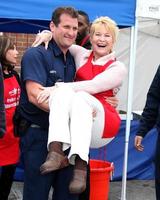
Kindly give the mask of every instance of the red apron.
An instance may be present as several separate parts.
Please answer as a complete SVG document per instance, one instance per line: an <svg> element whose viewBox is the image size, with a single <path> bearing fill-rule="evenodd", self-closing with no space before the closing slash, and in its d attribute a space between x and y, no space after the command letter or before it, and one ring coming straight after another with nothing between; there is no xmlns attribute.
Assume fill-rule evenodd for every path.
<svg viewBox="0 0 160 200"><path fill-rule="evenodd" d="M18 163L17 162L19 161L19 138L14 137L13 130L13 123L12 121L16 106L19 102L20 92L20 88L15 76L11 76L13 77L5 78L4 81L4 97L6 116L6 132L3 138L1 139L0 140L0 166L1 166Z"/></svg>
<svg viewBox="0 0 160 200"><path fill-rule="evenodd" d="M119 115L115 109L109 104L105 101L105 97L109 97L113 96L113 90L110 90L106 91L92 95L95 96L102 104L104 109L105 115L105 122L104 127L103 134L102 138L110 138L115 137L119 130L121 121ZM76 76L76 81L91 80L97 75L101 73L115 61L116 60L109 60L104 66L98 65L93 65L92 63L93 53L91 53L86 64L85 64L77 71Z"/></svg>

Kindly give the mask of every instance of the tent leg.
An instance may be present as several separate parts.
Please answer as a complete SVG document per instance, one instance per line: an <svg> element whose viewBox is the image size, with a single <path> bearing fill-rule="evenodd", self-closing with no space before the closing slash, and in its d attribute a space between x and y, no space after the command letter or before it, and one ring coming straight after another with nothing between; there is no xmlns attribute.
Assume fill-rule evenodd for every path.
<svg viewBox="0 0 160 200"><path fill-rule="evenodd" d="M130 131L131 118L132 112L132 106L133 92L134 74L135 67L136 51L137 41L138 25L138 21L136 17L135 27L131 27L131 37L130 54L130 58L129 71L128 88L127 108L127 118L126 123L125 140L125 146L124 159L123 170L122 185L121 196L121 200L126 200L126 193L127 177L127 173L128 155L128 147Z"/></svg>

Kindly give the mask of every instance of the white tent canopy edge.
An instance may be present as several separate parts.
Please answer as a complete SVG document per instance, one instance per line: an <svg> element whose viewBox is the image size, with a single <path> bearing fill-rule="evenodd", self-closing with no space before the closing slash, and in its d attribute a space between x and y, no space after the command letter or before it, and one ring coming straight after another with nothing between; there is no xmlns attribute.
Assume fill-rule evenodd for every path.
<svg viewBox="0 0 160 200"><path fill-rule="evenodd" d="M147 0L149 1L143 0L137 0L136 17L135 23L135 27L132 27L131 34L131 46L130 57L129 74L128 85L127 112L126 128L125 147L124 161L123 170L122 190L121 195L121 200L126 200L126 188L127 172L128 152L128 147L130 131L131 116L132 108L133 91L134 75L135 68L136 54L137 39L138 29L138 18L141 17L147 17L156 19L160 19L160 4L159 0ZM133 50L132 48L133 46Z"/></svg>

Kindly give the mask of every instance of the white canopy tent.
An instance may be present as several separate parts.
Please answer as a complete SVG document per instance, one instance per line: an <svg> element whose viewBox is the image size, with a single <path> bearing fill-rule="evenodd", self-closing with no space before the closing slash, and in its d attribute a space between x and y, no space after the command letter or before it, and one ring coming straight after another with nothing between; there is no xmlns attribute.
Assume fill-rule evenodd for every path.
<svg viewBox="0 0 160 200"><path fill-rule="evenodd" d="M33 0L25 0L21 1L19 0L15 0L13 5L12 0L0 0L0 27L1 31L9 32L34 33L45 28L50 20L49 12L50 14L52 9L58 6L67 5L73 6L78 9L86 11L89 15L91 20L96 17L103 15L107 15L116 21L119 26L124 27L131 27L131 35L130 56L130 69L133 69L135 57L135 46L134 42L136 36L136 32L134 27L135 15L136 0L103 0L99 1L87 0L88 1L82 0L78 0L74 1L70 0L62 1L64 0L59 0L53 1L49 0L45 1ZM127 126L128 128L131 126Z"/></svg>
<svg viewBox="0 0 160 200"><path fill-rule="evenodd" d="M146 72L144 69L144 64L137 64L139 60L143 61L147 58L152 56L155 52L158 56L159 51L154 48L157 42L156 40L152 45L153 49L151 49L151 44L147 42L148 36L145 41L143 34L141 38L146 42L142 45L147 44L150 46L146 47L142 46L141 50L137 49L136 52L136 43L140 44L140 35L138 31L138 23L140 23L137 16L135 26L132 26L129 30L125 29L121 31L120 37L123 38L123 42L118 44L116 48L119 47L120 53L117 57L120 55L120 60L124 61L129 68L129 77L126 81L121 90L123 98L119 99L122 104L121 110L127 110L127 118L125 146L124 169L123 183L122 190L122 200L126 200L126 174L128 154L128 146L130 127L130 123L132 107L132 98L133 100L133 104L138 105L139 96L136 100L134 95L133 97L133 87L135 91L134 94L138 95L138 91L142 94L143 88L140 82L137 81L141 80L144 84L145 80L149 86L149 81L151 81L157 67L159 63L155 63L155 58L151 59L145 63L145 70L152 66L154 67L154 69L151 78L146 77ZM65 1L61 0L53 1L49 0L45 2L36 0L25 0L21 1L17 0L12 3L12 0L5 1L1 0L0 3L0 23L1 31L9 31L22 32L37 32L37 30L32 28L37 25L38 29L46 27L44 24L36 25L39 22L46 21L50 19L49 13L51 13L51 9L59 5L63 5ZM114 13L113 19L117 21L119 25L126 26L130 26L134 23L126 23L126 19L130 20L130 19L134 18L135 4L136 0L121 0L107 1L103 0L99 2L90 0L86 1L82 0L73 1L67 0L65 4L74 6L88 12L91 16L95 18L96 13L101 15L107 13L111 18ZM147 16L152 17L153 11L155 18L159 18L159 14L160 10L159 3L160 0L137 0L138 4L137 8L141 9L140 14L136 15L144 14L142 16L146 17ZM128 58L124 59L127 53L129 52ZM145 72L144 81L142 77L143 72ZM135 86L137 84L137 90L133 86L133 82ZM135 82L134 79L134 69L135 71ZM128 97L127 94L127 87L128 89ZM129 104L126 107L126 102ZM122 41L120 38L118 42ZM139 89L141 85L141 92ZM138 41L137 38L137 32L138 34ZM122 18L122 21L118 21ZM144 53L147 51L148 49L148 53ZM138 107L137 110L141 109ZM112 8L110 6L113 4ZM126 10L124 8L127 6ZM33 25L30 27L31 23ZM146 96L145 94L142 96Z"/></svg>
<svg viewBox="0 0 160 200"><path fill-rule="evenodd" d="M126 187L127 175L128 149L129 137L130 133L131 115L132 110L133 92L133 87L135 71L137 62L136 61L137 59L136 54L141 55L141 52L138 52L136 48L137 48L137 44L138 26L140 18L141 17L157 19L160 19L160 4L159 0L147 0L149 1L143 0L137 0L136 18L135 23L135 27L131 27L131 44L130 49L131 47L130 56L129 72L128 81L128 85L127 104L127 113L126 130L125 145L124 164L122 186L121 200L126 200ZM147 68L143 69L143 73L139 74L138 75L140 81L142 78L142 76L145 77L147 69ZM159 53L159 51L154 50L153 52L150 48L148 56L147 54L146 57L152 58L150 56L156 52ZM152 77L155 72L155 70L152 75ZM140 85L138 85L139 89ZM138 65L137 68L139 67Z"/></svg>
<svg viewBox="0 0 160 200"><path fill-rule="evenodd" d="M154 75L157 69L160 62L159 56L160 48L160 20L155 18L156 19L145 17L138 17L138 27L137 29L138 33L137 38L136 57L135 66L134 85L133 89L132 110L133 112L142 111L144 107L146 98L146 95ZM117 58L122 61L128 66L129 64L129 58L128 54L129 54L130 29L128 28L126 29L121 29L117 43L116 48ZM121 110L126 111L127 109L126 105L127 99L128 77L126 77L126 79L123 84L119 93L118 94L120 100L119 103L120 103L118 109Z"/></svg>

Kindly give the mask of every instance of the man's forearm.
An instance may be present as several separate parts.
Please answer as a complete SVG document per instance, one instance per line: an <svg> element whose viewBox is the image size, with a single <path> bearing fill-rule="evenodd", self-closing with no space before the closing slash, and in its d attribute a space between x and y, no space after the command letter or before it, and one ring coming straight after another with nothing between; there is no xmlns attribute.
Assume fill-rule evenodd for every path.
<svg viewBox="0 0 160 200"><path fill-rule="evenodd" d="M34 99L29 101L37 107L46 112L49 112L49 106L48 102L44 102L40 103L37 102L37 99Z"/></svg>
<svg viewBox="0 0 160 200"><path fill-rule="evenodd" d="M37 107L44 111L48 112L49 110L49 105L47 101L41 102L43 103L38 103L37 97L38 95L41 91L41 89L39 88L43 87L39 84L35 82L29 81L27 81L26 86L27 93L29 102L33 104Z"/></svg>

